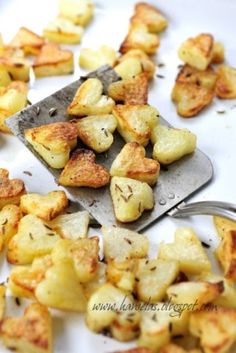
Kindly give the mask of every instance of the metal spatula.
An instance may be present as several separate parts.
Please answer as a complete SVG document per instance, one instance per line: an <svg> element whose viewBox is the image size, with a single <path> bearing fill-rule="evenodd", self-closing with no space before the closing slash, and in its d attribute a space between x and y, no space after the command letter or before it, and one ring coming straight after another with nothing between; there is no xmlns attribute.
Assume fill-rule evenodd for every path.
<svg viewBox="0 0 236 353"><path fill-rule="evenodd" d="M195 192L204 185L211 180L213 173L212 164L206 155L198 149L194 154L187 156L165 168L162 168L157 185L153 188L155 200L155 208L150 212L145 212L140 219L132 223L123 225L127 228L135 230L141 230L155 221ZM104 86L105 93L110 83L119 80L119 78L113 69L106 65L75 82L69 85L41 101L25 109L7 120L7 124L15 135L20 139L54 176L57 181L60 171L50 168L46 163L27 142L24 137L24 130L34 127L60 121L67 121L71 118L67 115L66 109L71 102L79 86L89 77L96 77L100 79ZM123 226L115 220L112 203L109 191L109 187L99 189L81 188L71 188L70 186L67 190L72 200L78 203L91 213L90 214L101 224ZM105 166L109 169L116 156L124 145L124 141L117 132L114 137L114 142L108 152L97 155L97 162ZM151 146L147 148L147 155L151 156ZM167 121L161 119L162 124L169 125ZM54 115L49 113L53 111Z"/></svg>

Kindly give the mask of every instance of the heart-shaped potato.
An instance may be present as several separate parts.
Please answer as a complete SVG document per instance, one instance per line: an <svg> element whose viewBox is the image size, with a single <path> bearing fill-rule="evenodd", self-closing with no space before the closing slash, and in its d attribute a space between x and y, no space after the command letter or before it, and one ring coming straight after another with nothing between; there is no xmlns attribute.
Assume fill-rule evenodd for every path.
<svg viewBox="0 0 236 353"><path fill-rule="evenodd" d="M14 48L19 48L24 50L25 54L37 55L44 44L45 42L44 38L41 37L35 33L28 29L24 27L21 27L18 31L15 36L10 43L10 46Z"/></svg>
<svg viewBox="0 0 236 353"><path fill-rule="evenodd" d="M49 42L44 45L41 50L39 54L35 59L33 65L34 72L36 77L43 77L61 75L65 75L73 73L74 71L73 53L68 50L62 50L57 44Z"/></svg>
<svg viewBox="0 0 236 353"><path fill-rule="evenodd" d="M52 325L50 313L46 307L38 303L31 303L25 310L23 316L19 318L11 317L6 317L1 321L0 330L0 335L3 342L5 346L12 350L16 351L20 353L30 352L39 353L52 353Z"/></svg>
<svg viewBox="0 0 236 353"><path fill-rule="evenodd" d="M148 27L148 31L152 33L156 33L160 32L164 30L168 24L167 20L155 6L142 2L140 2L135 5L135 10L134 15L131 19L131 24L139 22L144 24Z"/></svg>
<svg viewBox="0 0 236 353"><path fill-rule="evenodd" d="M82 142L94 150L99 153L104 152L109 149L113 142L113 135L112 135L115 130L117 126L117 121L115 117L111 114L107 115L96 115L87 117L77 120L76 125L78 129L78 135Z"/></svg>
<svg viewBox="0 0 236 353"><path fill-rule="evenodd" d="M3 208L0 212L0 252L5 244L8 244L9 241L12 237L14 235L17 233L18 225L19 222L22 216L22 215L21 211L19 207L15 205L7 205L3 207Z"/></svg>
<svg viewBox="0 0 236 353"><path fill-rule="evenodd" d="M100 165L95 163L96 156L92 151L84 149L77 149L72 155L69 161L66 165L59 178L59 184L65 186L88 187L95 188L99 188L104 186L109 183L110 179L110 175L106 168Z"/></svg>
<svg viewBox="0 0 236 353"><path fill-rule="evenodd" d="M44 37L48 39L50 41L61 44L76 44L80 43L82 35L83 35L83 28L80 26L75 25L70 21L67 19L58 17L53 21L52 21L44 28L43 33Z"/></svg>
<svg viewBox="0 0 236 353"><path fill-rule="evenodd" d="M74 124L67 122L58 122L50 124L40 126L38 127L29 129L25 131L25 138L33 147L46 162L53 168L59 169L64 167L67 162L68 162L71 149L72 149L76 146L77 140L78 132Z"/></svg>
<svg viewBox="0 0 236 353"><path fill-rule="evenodd" d="M89 70L95 70L99 68L101 66L106 64L112 66L115 64L116 59L117 55L115 50L112 48L106 45L102 45L96 50L91 49L87 48L82 48L80 51L79 61L79 65L83 68Z"/></svg>
<svg viewBox="0 0 236 353"><path fill-rule="evenodd" d="M110 171L111 176L118 176L130 178L145 182L151 185L155 184L157 180L159 174L160 168L160 164L156 161L149 158L145 158L145 148L136 142L130 142L125 145L115 159L112 164Z"/></svg>
<svg viewBox="0 0 236 353"><path fill-rule="evenodd" d="M35 291L35 295L38 301L43 304L47 306L63 310L83 312L86 310L87 301L84 292L82 285L80 284L73 267L71 264L65 261L52 266L47 271L45 277L38 285Z"/></svg>
<svg viewBox="0 0 236 353"><path fill-rule="evenodd" d="M0 209L2 209L5 205L12 204L19 205L21 196L25 194L26 192L24 184L24 182L19 179L14 179L10 180L9 177L9 172L5 169L0 168Z"/></svg>
<svg viewBox="0 0 236 353"><path fill-rule="evenodd" d="M49 221L57 216L63 212L68 205L68 200L65 192L60 190L50 192L46 195L42 195L35 193L28 194L21 197L20 207L23 213L27 214L31 214L36 216L46 221Z"/></svg>
<svg viewBox="0 0 236 353"><path fill-rule="evenodd" d="M79 116L108 114L111 113L115 103L114 103L113 99L103 94L103 86L100 80L96 78L89 78L80 86L75 95L71 103L67 109L68 114Z"/></svg>
<svg viewBox="0 0 236 353"><path fill-rule="evenodd" d="M117 220L124 223L131 222L137 220L142 214L146 210L151 210L154 206L154 201L153 192L150 186L146 183L132 179L123 177L118 177L116 176L112 178L110 189L113 204L115 215Z"/></svg>

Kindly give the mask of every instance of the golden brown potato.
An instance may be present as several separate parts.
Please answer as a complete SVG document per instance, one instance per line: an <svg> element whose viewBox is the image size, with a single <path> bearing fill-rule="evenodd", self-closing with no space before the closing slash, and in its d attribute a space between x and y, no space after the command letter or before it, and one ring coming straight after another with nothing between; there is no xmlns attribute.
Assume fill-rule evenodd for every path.
<svg viewBox="0 0 236 353"><path fill-rule="evenodd" d="M205 70L208 66L212 60L213 56L213 51L214 39L212 35L207 33L204 33L192 38L187 39L180 47L178 52L180 59L184 61L187 64L197 69L201 70Z"/></svg>
<svg viewBox="0 0 236 353"><path fill-rule="evenodd" d="M73 266L79 282L83 283L88 282L94 279L98 270L98 263L99 241L99 237L90 237L92 238L78 239L79 240L62 239L58 241L53 250L51 256L54 264L58 264L68 262Z"/></svg>
<svg viewBox="0 0 236 353"><path fill-rule="evenodd" d="M148 29L149 32L154 33L160 32L164 30L167 27L168 23L166 19L156 7L144 2L140 2L135 5L135 10L134 15L131 19L131 23L141 23L146 25Z"/></svg>
<svg viewBox="0 0 236 353"><path fill-rule="evenodd" d="M202 350L200 349L194 349L186 350L183 348L175 344L171 343L161 348L160 353L202 353Z"/></svg>
<svg viewBox="0 0 236 353"><path fill-rule="evenodd" d="M183 282L171 285L167 290L167 294L170 301L176 304L184 304L187 306L193 306L186 309L193 311L199 309L201 309L204 304L210 303L217 298L220 294L224 292L224 286L223 281L212 283L201 281L197 282L190 281L186 282Z"/></svg>
<svg viewBox="0 0 236 353"><path fill-rule="evenodd" d="M147 183L132 179L124 177L113 176L111 181L110 190L114 211L116 219L120 222L125 223L132 222L140 218L144 211L153 209L154 205L154 199L153 192L151 188Z"/></svg>
<svg viewBox="0 0 236 353"><path fill-rule="evenodd" d="M224 271L224 275L227 279L236 280L236 230L231 230L225 235L220 244L216 250L216 255Z"/></svg>
<svg viewBox="0 0 236 353"><path fill-rule="evenodd" d="M113 107L115 103L112 99L103 94L103 87L102 83L99 79L95 78L89 78L80 86L75 95L71 103L67 109L68 114L79 116L108 114L111 113Z"/></svg>
<svg viewBox="0 0 236 353"><path fill-rule="evenodd" d="M6 301L5 299L6 291L6 287L4 285L0 285L0 320L2 320L4 316L5 310Z"/></svg>
<svg viewBox="0 0 236 353"><path fill-rule="evenodd" d="M116 118L118 122L118 127L117 129L126 142L137 142L146 147L151 136L152 129L158 124L159 120L159 114L156 108L146 105L116 105L113 110L113 114Z"/></svg>
<svg viewBox="0 0 236 353"><path fill-rule="evenodd" d="M0 48L0 67L5 68L5 69L9 74L12 80L22 81L27 82L29 81L30 66L30 62L26 59L24 58L24 54L23 50L8 47L4 48Z"/></svg>
<svg viewBox="0 0 236 353"><path fill-rule="evenodd" d="M145 72L140 74L135 77L128 80L123 80L112 83L109 87L108 91L108 95L117 102L122 102L127 105L144 105L148 103L148 77Z"/></svg>
<svg viewBox="0 0 236 353"><path fill-rule="evenodd" d="M224 238L228 233L228 231L235 230L236 232L236 222L234 222L226 218L225 218L218 216L214 216L213 218L214 224L218 233L221 238Z"/></svg>
<svg viewBox="0 0 236 353"><path fill-rule="evenodd" d="M13 296L19 297L34 298L34 292L38 284L44 279L47 269L51 267L52 265L51 255L43 255L45 256L36 257L33 261L31 265L21 266L17 266L13 267L12 271L11 271L8 283L8 287L10 290Z"/></svg>
<svg viewBox="0 0 236 353"><path fill-rule="evenodd" d="M236 69L232 67L225 65L221 65L217 70L218 80L217 78L216 89L216 93L217 97L224 99L232 99L236 98Z"/></svg>
<svg viewBox="0 0 236 353"><path fill-rule="evenodd" d="M195 312L191 314L190 321L190 327L189 325L190 333L193 335L200 338L200 344L203 349L205 353L224 353L228 351L236 339L236 310L223 308L218 307L216 310L209 310L211 311L204 310Z"/></svg>
<svg viewBox="0 0 236 353"><path fill-rule="evenodd" d="M213 48L213 52L212 63L214 64L218 64L223 62L225 58L225 52L224 45L220 42L214 42Z"/></svg>
<svg viewBox="0 0 236 353"><path fill-rule="evenodd" d="M145 148L136 142L130 142L125 145L112 163L110 171L111 176L118 176L130 178L145 182L151 185L155 184L159 175L160 168L160 164L156 161L149 158L145 158L146 153Z"/></svg>
<svg viewBox="0 0 236 353"><path fill-rule="evenodd" d="M193 83L176 82L172 91L171 97L173 102L177 105L177 111L180 116L187 118L195 116L201 111L209 105L212 101L214 97L214 91L208 89L202 86L199 86Z"/></svg>
<svg viewBox="0 0 236 353"><path fill-rule="evenodd" d="M60 263L55 264L49 268L46 272L45 277L37 286L35 290L35 296L39 302L45 305L50 307L68 311L84 312L86 310L87 302L85 295L84 290L78 279L73 267L70 263L65 261Z"/></svg>
<svg viewBox="0 0 236 353"><path fill-rule="evenodd" d="M211 267L211 264L201 243L197 236L191 228L178 228L175 234L175 238L174 242L169 244L161 243L158 250L158 258L165 260L175 260L179 262L180 271L187 273L194 274L198 274L204 271L209 271Z"/></svg>
<svg viewBox="0 0 236 353"><path fill-rule="evenodd" d="M159 48L160 42L159 38L156 34L150 33L149 34L148 28L145 24L138 22L133 22L135 23L131 23L128 34L123 42L120 47L119 51L123 54L127 52L132 49L138 49L143 50L146 54L150 54L151 55L156 53L158 46Z"/></svg>
<svg viewBox="0 0 236 353"><path fill-rule="evenodd" d="M181 69L176 79L176 82L185 83L193 83L199 86L204 87L211 90L214 90L215 88L216 83L217 79L217 75L211 67L209 67L204 71L199 70L188 65L184 65Z"/></svg>
<svg viewBox="0 0 236 353"><path fill-rule="evenodd" d="M75 125L68 122L58 122L46 125L43 125L38 127L25 130L25 138L33 147L46 162L53 168L59 169L64 167L69 160L70 152L77 144L77 139L78 133L77 129Z"/></svg>
<svg viewBox="0 0 236 353"><path fill-rule="evenodd" d="M89 116L82 119L78 119L76 122L76 126L78 130L78 136L83 142L85 144L98 153L104 152L108 150L114 141L113 134L117 126L117 122L115 117L111 114L107 114L103 115L99 115Z"/></svg>
<svg viewBox="0 0 236 353"><path fill-rule="evenodd" d="M5 124L5 119L16 113L26 107L27 101L27 96L28 90L27 86L24 82L16 81L15 81L11 83L6 87L0 87L0 131L5 132L10 132L11 130Z"/></svg>
<svg viewBox="0 0 236 353"><path fill-rule="evenodd" d="M32 193L25 195L21 197L20 207L23 213L27 214L31 214L41 218L46 221L50 221L51 220L60 214L65 210L68 205L68 200L65 192L60 190L49 192L49 193L45 195L41 195L36 193Z"/></svg>
<svg viewBox="0 0 236 353"><path fill-rule="evenodd" d="M153 61L151 59L145 52L139 49L131 49L123 55L119 57L117 61L119 63L118 64L123 62L130 58L134 58L139 60L143 72L147 73L148 77L148 79L152 79L154 75L155 71L155 65Z"/></svg>
<svg viewBox="0 0 236 353"><path fill-rule="evenodd" d="M7 317L3 319L0 323L0 336L5 346L10 349L16 351L20 353L52 353L52 325L50 313L46 307L38 303L31 303L25 310L23 316L19 318L11 317Z"/></svg>
<svg viewBox="0 0 236 353"><path fill-rule="evenodd" d="M38 55L35 59L33 65L34 72L36 77L40 78L41 77L53 76L62 75L72 74L74 71L73 53L68 50L62 50L57 44L53 43L46 43L42 48Z"/></svg>
<svg viewBox="0 0 236 353"><path fill-rule="evenodd" d="M59 12L60 16L68 19L77 25L86 26L90 22L93 17L94 11L94 4L92 0L59 0Z"/></svg>
<svg viewBox="0 0 236 353"><path fill-rule="evenodd" d="M102 45L96 50L91 49L87 48L83 48L80 50L79 63L80 67L87 70L95 70L97 69L101 66L106 64L112 66L115 64L116 59L117 55L116 51L112 48L106 45Z"/></svg>
<svg viewBox="0 0 236 353"><path fill-rule="evenodd" d="M4 87L8 86L11 82L11 78L8 71L7 72L6 68L2 67L1 66L0 64L0 87Z"/></svg>
<svg viewBox="0 0 236 353"><path fill-rule="evenodd" d="M15 36L12 40L9 45L14 48L16 48L23 49L26 55L29 54L33 55L37 55L44 44L45 43L44 38L43 38L25 27L21 27L18 31Z"/></svg>
<svg viewBox="0 0 236 353"><path fill-rule="evenodd" d="M88 187L95 188L99 188L104 186L109 183L110 179L110 175L106 168L101 165L95 163L95 155L92 151L83 149L77 149L72 155L70 159L66 165L59 178L59 184L65 186Z"/></svg>
<svg viewBox="0 0 236 353"><path fill-rule="evenodd" d="M167 288L173 283L177 276L179 271L179 266L177 261L168 261L157 259L152 259L148 260L142 259L137 262L137 267L135 273L136 283L136 287L135 289L137 297L139 300L150 303L155 303L163 299L166 294Z"/></svg>
<svg viewBox="0 0 236 353"><path fill-rule="evenodd" d="M21 196L25 194L26 193L25 186L23 181L19 179L9 179L9 174L8 170L0 168L0 209L1 209L6 205L10 204L19 205Z"/></svg>
<svg viewBox="0 0 236 353"><path fill-rule="evenodd" d="M8 244L9 240L17 233L18 225L19 222L22 216L21 211L18 206L9 204L11 205L8 205L4 206L0 212L0 252L5 244Z"/></svg>
<svg viewBox="0 0 236 353"><path fill-rule="evenodd" d="M134 289L135 281L135 276L134 269L135 263L133 260L117 261L112 260L108 260L108 263L106 268L106 272L107 280L122 290L127 291L132 293Z"/></svg>
<svg viewBox="0 0 236 353"><path fill-rule="evenodd" d="M76 240L80 238L84 238L87 236L90 218L89 213L86 211L81 211L70 214L66 214L60 215L52 220L53 221L48 222L48 225L54 230L63 238Z"/></svg>
<svg viewBox="0 0 236 353"><path fill-rule="evenodd" d="M112 227L107 227L103 226L102 229L104 249L104 254L106 261L111 260L119 261L119 262L132 259L139 258L143 258L147 255L149 247L149 243L148 238L144 235L124 228Z"/></svg>
<svg viewBox="0 0 236 353"><path fill-rule="evenodd" d="M52 21L44 28L43 33L44 38L48 39L50 41L61 44L76 44L80 43L82 35L83 35L83 28L80 26L74 25L71 21L64 18L57 17L54 21Z"/></svg>
<svg viewBox="0 0 236 353"><path fill-rule="evenodd" d="M23 265L30 264L36 257L45 255L50 254L56 243L60 238L58 234L52 230L40 219L33 215L27 215L20 220L17 234L13 236L8 245L7 254L7 260L12 264L16 264Z"/></svg>
<svg viewBox="0 0 236 353"><path fill-rule="evenodd" d="M137 347L139 348L134 348L126 350L111 352L114 353L153 353L153 351L147 348L143 347Z"/></svg>

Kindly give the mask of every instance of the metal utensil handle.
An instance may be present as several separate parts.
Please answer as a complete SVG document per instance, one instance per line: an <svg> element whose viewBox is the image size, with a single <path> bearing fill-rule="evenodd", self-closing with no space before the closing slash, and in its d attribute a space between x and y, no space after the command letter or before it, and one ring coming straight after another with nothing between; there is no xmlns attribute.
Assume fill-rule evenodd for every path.
<svg viewBox="0 0 236 353"><path fill-rule="evenodd" d="M168 215L172 217L179 218L191 216L196 215L215 215L224 217L236 222L236 205L231 203L224 202L218 201L201 201L203 202L198 202L187 204L182 203L173 209L169 212L168 211Z"/></svg>

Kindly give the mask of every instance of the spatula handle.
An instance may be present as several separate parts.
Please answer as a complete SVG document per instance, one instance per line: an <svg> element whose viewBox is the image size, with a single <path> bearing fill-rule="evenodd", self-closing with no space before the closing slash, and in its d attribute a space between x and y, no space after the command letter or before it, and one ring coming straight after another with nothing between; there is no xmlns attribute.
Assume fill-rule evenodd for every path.
<svg viewBox="0 0 236 353"><path fill-rule="evenodd" d="M196 215L215 215L224 217L236 222L236 205L231 203L224 202L218 201L203 201L201 202L197 202L188 204L182 203L170 211L168 213L169 216L176 218L181 218Z"/></svg>

